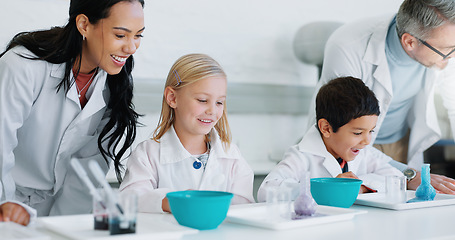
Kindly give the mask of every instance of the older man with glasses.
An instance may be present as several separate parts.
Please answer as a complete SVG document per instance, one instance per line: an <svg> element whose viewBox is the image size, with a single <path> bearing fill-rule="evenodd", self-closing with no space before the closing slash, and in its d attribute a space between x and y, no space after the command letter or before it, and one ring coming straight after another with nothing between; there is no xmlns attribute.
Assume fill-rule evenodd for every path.
<svg viewBox="0 0 455 240"><path fill-rule="evenodd" d="M455 50L455 0L404 0L397 14L392 16L370 18L347 24L336 30L327 42L321 78L318 84L318 88L331 79L342 76L352 76L362 79L370 89L374 91L379 100L381 113L378 120L374 135L374 146L399 162L392 163L408 177L410 187L415 189L420 183L419 170L423 160L423 152L441 138L441 132L438 123L434 101L434 95L437 88L442 97L444 105L447 109L452 129L455 137L455 64L450 60ZM432 184L440 192L455 194L455 180L440 175L432 174ZM309 119L315 119L314 107L310 107ZM309 121L311 127L315 121Z"/></svg>

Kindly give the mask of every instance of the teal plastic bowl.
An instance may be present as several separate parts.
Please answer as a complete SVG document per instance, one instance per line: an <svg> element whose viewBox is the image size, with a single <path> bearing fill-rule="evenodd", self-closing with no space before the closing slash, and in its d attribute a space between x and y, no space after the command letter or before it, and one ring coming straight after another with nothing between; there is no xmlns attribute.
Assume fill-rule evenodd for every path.
<svg viewBox="0 0 455 240"><path fill-rule="evenodd" d="M169 201L171 212L179 224L189 227L201 230L215 229L223 222L226 217L233 195L232 193L217 191L201 191L190 190L186 191L180 191L167 193L167 197Z"/></svg>
<svg viewBox="0 0 455 240"><path fill-rule="evenodd" d="M310 179L311 189L311 193L313 197L317 204L337 207L348 208L353 205L356 200L359 193L360 187L363 181L358 179L344 178L314 178Z"/></svg>

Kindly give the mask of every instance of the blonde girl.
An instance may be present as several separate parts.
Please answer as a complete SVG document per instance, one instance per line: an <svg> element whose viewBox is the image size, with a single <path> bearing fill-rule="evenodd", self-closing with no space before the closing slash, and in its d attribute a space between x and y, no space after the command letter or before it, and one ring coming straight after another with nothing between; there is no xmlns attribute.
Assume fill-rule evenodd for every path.
<svg viewBox="0 0 455 240"><path fill-rule="evenodd" d="M170 69L165 86L160 120L152 138L141 143L133 152L127 163L127 169L124 180L120 187L121 191L129 191L136 192L139 196L139 212L155 212L170 211L166 195L170 191L193 189L200 190L212 190L232 192L234 196L232 204L255 202L252 195L253 172L241 155L239 149L231 141L231 136L226 114L226 94L227 84L226 75L220 65L212 58L204 54L188 54L178 59Z"/></svg>

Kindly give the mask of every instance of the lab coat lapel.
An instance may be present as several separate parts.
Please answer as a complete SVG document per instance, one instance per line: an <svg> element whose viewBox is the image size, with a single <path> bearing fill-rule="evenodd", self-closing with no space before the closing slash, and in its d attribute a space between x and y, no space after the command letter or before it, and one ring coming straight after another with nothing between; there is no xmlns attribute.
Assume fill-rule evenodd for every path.
<svg viewBox="0 0 455 240"><path fill-rule="evenodd" d="M376 70L373 72L373 76L377 83L381 84L384 88L388 94L389 98L393 95L393 89L386 57L385 54L385 38L386 38L389 26L395 16L387 19L387 23L379 24L377 25L377 29L374 30L366 49L363 59L364 61L373 65L377 66ZM366 83L371 89L374 83ZM382 95L377 98L381 99Z"/></svg>
<svg viewBox="0 0 455 240"><path fill-rule="evenodd" d="M186 180L185 186L189 186L193 189L197 189L200 184L199 179L200 174L194 174L195 169L190 165L196 160L192 156L184 147L180 141L173 127L173 125L163 136L160 140L160 161L159 159L161 165L171 164L175 164L181 162L182 165L188 164L188 166L185 166L181 176L173 176L175 177L179 177Z"/></svg>
<svg viewBox="0 0 455 240"><path fill-rule="evenodd" d="M109 89L105 86L107 74L104 70L100 69L93 80L94 88L91 95L89 100L84 108L79 115L75 120L78 118L81 120L93 115L95 113L107 105L107 102L109 98ZM81 109L80 103L77 94L76 84L74 83L66 94L66 97L77 105ZM65 68L63 63L59 65L52 65L51 76L58 78L63 78ZM70 75L70 79L75 78L71 70Z"/></svg>
<svg viewBox="0 0 455 240"><path fill-rule="evenodd" d="M213 151L211 150L208 161L200 182L198 188L198 189L203 190L216 190L216 186L214 186L213 181L213 177L220 172L216 170L220 167L218 161L217 163L216 151L214 148Z"/></svg>
<svg viewBox="0 0 455 240"><path fill-rule="evenodd" d="M68 107L74 108L71 112L74 114L74 118L68 126L65 131L61 139L54 164L55 184L53 191L55 193L59 190L63 183L68 167L68 163L72 153L73 153L84 144L92 140L94 136L89 136L86 131L81 131L77 128L77 124L80 113L78 113L80 109L76 91L74 83L70 90L66 94L67 99L75 104L69 104ZM52 77L60 80L63 79L65 72L65 64L53 64L50 74ZM70 78L74 77L73 76L71 71ZM65 89L61 89L60 91L65 91Z"/></svg>
<svg viewBox="0 0 455 240"><path fill-rule="evenodd" d="M415 97L415 102L412 111L411 117L408 117L408 122L412 129L420 129L417 131L411 131L410 133L408 155L408 164L415 159L422 158L422 153L421 149L427 149L436 142L440 138L441 134L435 106L433 94L435 91L436 79L440 77L441 71L433 69L427 69L425 75L424 89ZM412 165L410 166L417 167Z"/></svg>
<svg viewBox="0 0 455 240"><path fill-rule="evenodd" d="M179 162L185 159L189 158L193 157L192 156L184 147L181 143L172 125L171 127L166 134L164 134L160 141L161 141L160 148L160 162L161 164L165 164Z"/></svg>
<svg viewBox="0 0 455 240"><path fill-rule="evenodd" d="M65 74L65 64L53 64L52 67L51 72L51 76L62 80ZM67 99L71 100L75 105L80 106L79 101L77 94L76 86L74 83L70 88L68 92L66 94ZM72 79L75 77L74 76L71 70L70 73L70 79ZM63 89L61 90L65 91L65 89Z"/></svg>
<svg viewBox="0 0 455 240"><path fill-rule="evenodd" d="M105 93L102 89L104 88L104 84L106 79L106 73L102 70L96 78L98 78L92 94L93 99L91 98L84 109L79 113L69 125L63 136L61 143L62 152L68 148L72 148L80 146L82 143L87 142L96 135L96 131L98 126L93 126L89 123L93 122L97 123L100 122L105 112L96 113L107 105L103 97ZM75 97L77 102L75 106L80 108L79 100L77 97L76 90L72 91L71 90L75 85L74 83L73 86L67 94L67 97L73 101ZM80 136L78 138L74 138L75 134ZM87 119L90 121L83 121Z"/></svg>
<svg viewBox="0 0 455 240"><path fill-rule="evenodd" d="M335 158L328 152L326 147L318 130L313 126L307 132L302 140L298 145L299 150L303 152L307 152L316 156L319 156L323 158L323 165L333 178L337 176L337 175L342 173L340 166Z"/></svg>
<svg viewBox="0 0 455 240"><path fill-rule="evenodd" d="M220 159L225 159L230 156L225 152L217 132L215 129L212 129L211 133L211 148L209 158L207 163L206 168L201 180L200 189L206 189L217 190L224 189L225 183L227 179L227 176L225 176L220 163Z"/></svg>
<svg viewBox="0 0 455 240"><path fill-rule="evenodd" d="M348 166L348 171L354 172L354 173L358 172L358 170L360 166L360 161L356 161L354 158L354 160L347 162ZM364 153L365 149L364 149L360 150L360 154L355 157L360 159L364 158Z"/></svg>
<svg viewBox="0 0 455 240"><path fill-rule="evenodd" d="M107 73L100 69L97 75L94 80L95 85L89 100L86 105L82 110L79 119L83 120L93 115L100 110L107 106L110 97L110 93L108 88L106 84Z"/></svg>
<svg viewBox="0 0 455 240"><path fill-rule="evenodd" d="M395 15L376 26L368 43L363 57L363 61L374 66L375 67L373 71L372 78L366 77L367 81L365 83L371 90L375 92L376 97L382 100L379 102L381 113L384 113L388 111L389 105L392 100L393 94L393 87L386 55L385 54L385 40L390 24L395 16ZM384 114L381 114L376 125L379 129L385 119ZM373 143L377 135L376 133L375 133L371 142Z"/></svg>
<svg viewBox="0 0 455 240"><path fill-rule="evenodd" d="M330 155L331 156L327 156L324 160L323 165L330 174L332 177L336 177L338 175L342 173L342 171L340 165L339 165L337 160L332 156ZM350 167L349 163L348 166L349 167Z"/></svg>
<svg viewBox="0 0 455 240"><path fill-rule="evenodd" d="M53 77L59 80L58 84L62 80L65 74L65 64L52 64L52 67L50 73L51 77ZM77 94L76 86L74 83L66 94L66 97L77 105L79 105L79 100ZM74 76L71 70L70 73L70 79L72 79L75 77ZM61 91L65 91L67 89L63 89L62 87Z"/></svg>
<svg viewBox="0 0 455 240"><path fill-rule="evenodd" d="M435 91L436 79L440 78L441 72L440 70L433 69L429 69L427 68L425 75L426 82L425 80L424 85L424 95L423 99L427 99L425 107L424 111L426 114L425 118L426 122L426 125L439 136L441 135L441 132L439 127L435 105L434 100L433 94Z"/></svg>
<svg viewBox="0 0 455 240"><path fill-rule="evenodd" d="M96 76L95 75L93 90L89 100L84 108L75 118L69 127L73 126L77 124L81 121L87 118L93 116L97 112L103 108L107 106L107 102L109 98L109 91L105 85L107 76L106 72L100 69ZM66 94L67 99L71 101L81 110L81 106L77 94L76 84L74 83ZM56 65L54 64L51 71L51 76L60 79L64 78L65 65L63 64ZM74 76L71 70L70 74L70 78L73 80Z"/></svg>

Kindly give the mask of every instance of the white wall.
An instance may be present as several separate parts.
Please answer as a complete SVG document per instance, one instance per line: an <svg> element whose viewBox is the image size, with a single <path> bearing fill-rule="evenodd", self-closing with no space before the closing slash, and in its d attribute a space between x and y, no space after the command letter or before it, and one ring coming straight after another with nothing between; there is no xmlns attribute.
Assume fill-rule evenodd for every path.
<svg viewBox="0 0 455 240"><path fill-rule="evenodd" d="M218 60L225 69L230 82L266 83L312 85L318 80L316 67L299 63L292 51L292 42L295 33L300 26L311 21L327 20L346 22L365 17L396 12L402 0L323 0L319 1L301 0L228 0L221 1L205 0L146 0L145 12L146 20L146 29L141 46L136 55L136 66L134 72L135 77L141 81L163 81L174 61L182 55L192 52L204 52ZM303 133L306 120L305 115L249 114L231 114L229 118L235 142L239 144L245 158L251 163L263 162L270 157L279 159L284 149L295 143ZM47 28L54 25L63 25L67 20L69 0L16 0L12 1L0 0L0 48L2 49L16 32ZM156 125L158 113L152 111L143 120L149 127L141 129L139 140L146 138ZM158 106L160 102L150 102Z"/></svg>
<svg viewBox="0 0 455 240"><path fill-rule="evenodd" d="M220 62L226 70L230 81L243 82L299 83L314 82L316 75L316 68L312 66L305 66L297 61L292 52L292 42L294 34L301 25L312 21L329 20L346 22L369 16L396 12L402 0L323 0L319 1L307 0L230 0L217 1L209 0L146 0L145 12L146 20L146 29L141 47L135 56L137 60L135 75L141 78L164 79L171 65L181 55L191 52L201 52L209 54ZM0 20L1 24L0 47L4 46L13 35L18 32L64 24L67 19L69 0L16 0L12 1L0 0Z"/></svg>

